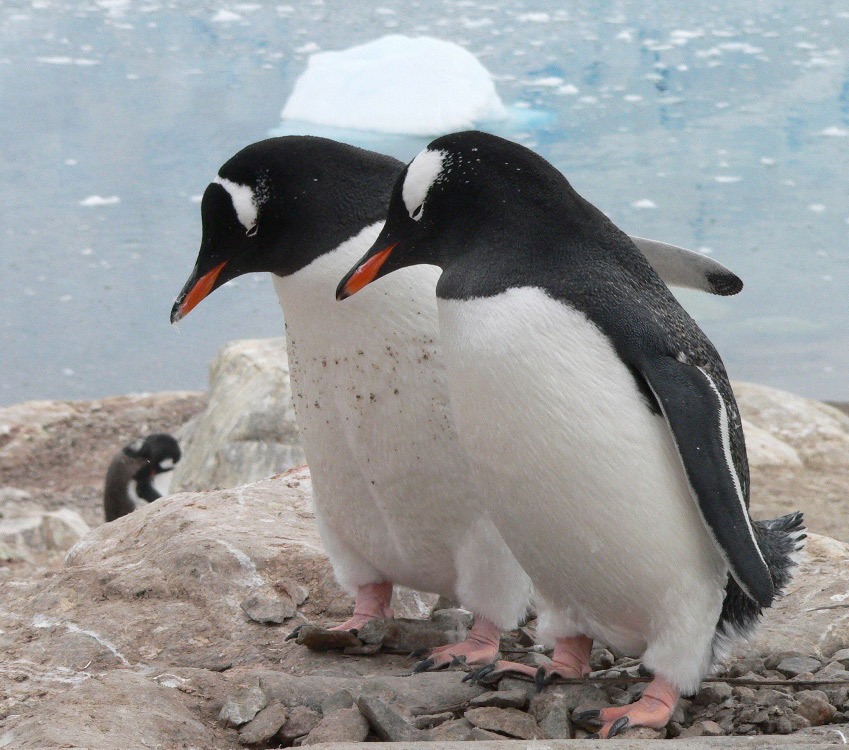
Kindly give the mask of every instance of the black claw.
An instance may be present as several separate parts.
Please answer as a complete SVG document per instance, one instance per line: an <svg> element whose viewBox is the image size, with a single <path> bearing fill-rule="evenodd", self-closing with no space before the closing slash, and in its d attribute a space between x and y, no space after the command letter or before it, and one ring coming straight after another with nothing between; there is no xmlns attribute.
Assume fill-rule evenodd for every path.
<svg viewBox="0 0 849 750"><path fill-rule="evenodd" d="M468 673L462 678L462 682L468 682L476 683L481 681L496 670L496 665L494 663L485 665L477 670Z"/></svg>
<svg viewBox="0 0 849 750"><path fill-rule="evenodd" d="M429 649L423 648L412 652L410 655L411 658L416 659L420 659L428 653Z"/></svg>
<svg viewBox="0 0 849 750"><path fill-rule="evenodd" d="M599 728L604 724L600 717L600 710L596 709L590 709L581 712L573 716L572 719L574 723L595 728Z"/></svg>
<svg viewBox="0 0 849 750"><path fill-rule="evenodd" d="M435 661L432 657L418 662L413 668L413 674L424 672L430 670L435 665Z"/></svg>
<svg viewBox="0 0 849 750"><path fill-rule="evenodd" d="M600 739L600 735L598 733L594 733L589 735L588 735L587 739L596 740Z"/></svg>
<svg viewBox="0 0 849 750"><path fill-rule="evenodd" d="M608 733L608 738L611 738L623 731L627 727L629 723L629 718L627 715L619 718L612 724Z"/></svg>
<svg viewBox="0 0 849 750"><path fill-rule="evenodd" d="M537 671L534 677L534 682L537 692L541 692L546 685L552 678L548 675L542 666L540 666Z"/></svg>
<svg viewBox="0 0 849 750"><path fill-rule="evenodd" d="M299 633L304 626L304 623L296 627L285 637L284 641L288 641L293 640L297 638Z"/></svg>

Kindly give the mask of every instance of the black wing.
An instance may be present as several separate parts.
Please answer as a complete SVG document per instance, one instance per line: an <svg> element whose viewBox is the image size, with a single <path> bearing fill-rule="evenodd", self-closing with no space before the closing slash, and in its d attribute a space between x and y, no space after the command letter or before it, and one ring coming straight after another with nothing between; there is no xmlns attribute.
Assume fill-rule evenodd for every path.
<svg viewBox="0 0 849 750"><path fill-rule="evenodd" d="M637 368L656 398L671 430L690 485L703 519L726 559L732 575L743 590L763 607L768 607L774 598L774 588L769 570L757 543L748 514L746 498L731 454L728 409L712 377L701 368L667 356L652 356L644 359Z"/></svg>

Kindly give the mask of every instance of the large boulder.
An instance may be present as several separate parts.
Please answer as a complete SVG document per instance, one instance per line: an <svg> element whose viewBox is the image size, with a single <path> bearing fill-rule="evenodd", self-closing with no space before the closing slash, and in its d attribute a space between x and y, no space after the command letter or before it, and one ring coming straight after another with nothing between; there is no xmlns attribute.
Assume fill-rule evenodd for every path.
<svg viewBox="0 0 849 750"><path fill-rule="evenodd" d="M178 491L230 487L256 481L305 462L292 406L288 364L284 338L230 342L220 350L210 368L210 384L207 407L178 433L184 456L174 472L171 490Z"/></svg>
<svg viewBox="0 0 849 750"><path fill-rule="evenodd" d="M743 382L734 382L733 387L743 418L751 425L766 432L778 441L790 447L804 464L814 467L846 467L849 463L849 416L839 409L825 403L766 386ZM787 453L790 463L797 463L791 453ZM747 447L751 450L747 434Z"/></svg>

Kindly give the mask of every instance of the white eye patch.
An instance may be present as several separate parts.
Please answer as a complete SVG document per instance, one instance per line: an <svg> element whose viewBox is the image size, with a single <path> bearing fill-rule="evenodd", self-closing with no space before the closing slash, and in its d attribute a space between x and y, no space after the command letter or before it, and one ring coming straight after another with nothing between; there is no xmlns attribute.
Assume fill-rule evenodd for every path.
<svg viewBox="0 0 849 750"><path fill-rule="evenodd" d="M236 183L217 175L213 182L222 186L230 196L238 219L249 234L256 227L258 212L258 205L253 189L246 185Z"/></svg>
<svg viewBox="0 0 849 750"><path fill-rule="evenodd" d="M159 462L159 467L164 470L169 470L173 468L175 464L172 458L168 457Z"/></svg>
<svg viewBox="0 0 849 750"><path fill-rule="evenodd" d="M402 189L402 198L409 214L414 220L419 220L422 214L422 208L426 197L430 189L443 172L444 164L447 153L441 150L432 150L424 149L409 165Z"/></svg>

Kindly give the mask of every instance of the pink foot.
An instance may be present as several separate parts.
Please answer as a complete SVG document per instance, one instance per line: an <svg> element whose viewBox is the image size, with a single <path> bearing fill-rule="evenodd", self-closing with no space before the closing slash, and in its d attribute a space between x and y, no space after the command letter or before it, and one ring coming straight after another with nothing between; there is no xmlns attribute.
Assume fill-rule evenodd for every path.
<svg viewBox="0 0 849 750"><path fill-rule="evenodd" d="M482 617L476 617L474 624L467 636L462 642L437 647L432 650L429 657L417 663L413 669L414 673L439 669L449 666L456 660L461 660L467 664L480 664L490 662L498 656L500 636L500 630L494 624Z"/></svg>
<svg viewBox="0 0 849 750"><path fill-rule="evenodd" d="M541 689L558 675L565 678L582 678L589 674L590 670L589 662L592 645L592 640L584 635L566 638L558 638L555 642L553 657L550 663L537 667L509 661L500 660L479 670L471 678L476 681L484 678L488 681L492 681L508 673L524 675L533 679L538 689Z"/></svg>
<svg viewBox="0 0 849 750"><path fill-rule="evenodd" d="M628 727L635 726L644 726L657 729L664 728L670 719L679 699L679 692L662 678L656 677L648 686L640 699L630 705L585 711L573 717L574 722L597 731L600 738L614 737Z"/></svg>
<svg viewBox="0 0 849 750"><path fill-rule="evenodd" d="M366 622L376 619L393 619L394 613L389 606L392 595L393 585L390 580L379 583L360 586L357 591L353 616L344 622L329 630L359 630Z"/></svg>

